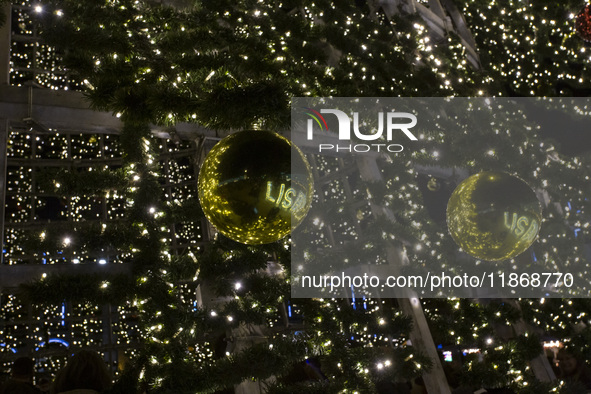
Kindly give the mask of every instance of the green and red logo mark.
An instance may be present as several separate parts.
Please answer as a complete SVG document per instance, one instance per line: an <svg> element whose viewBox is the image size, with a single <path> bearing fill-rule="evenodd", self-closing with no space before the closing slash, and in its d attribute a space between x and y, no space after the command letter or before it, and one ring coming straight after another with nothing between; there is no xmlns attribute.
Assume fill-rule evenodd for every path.
<svg viewBox="0 0 591 394"><path fill-rule="evenodd" d="M326 121L322 115L317 111L311 108L304 107L305 111L306 109L305 113L313 118L319 126L321 130L325 130L328 131L328 127ZM309 111L311 112L306 112Z"/></svg>

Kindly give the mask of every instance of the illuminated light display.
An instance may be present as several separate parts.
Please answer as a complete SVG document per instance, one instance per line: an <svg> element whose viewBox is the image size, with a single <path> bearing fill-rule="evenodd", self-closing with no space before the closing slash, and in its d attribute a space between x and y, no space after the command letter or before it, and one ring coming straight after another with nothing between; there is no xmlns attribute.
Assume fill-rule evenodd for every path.
<svg viewBox="0 0 591 394"><path fill-rule="evenodd" d="M30 130L10 129L7 140L7 163L4 247L4 263L10 265L18 264L77 265L121 264L130 260L130 252L120 249L107 256L101 249L108 249L104 236L118 232L127 215L126 186L113 186L105 190L86 190L56 179L71 169L82 178L91 179L99 170L104 173L121 171L121 149L118 135L65 133L40 134ZM109 349L116 345L119 358L130 359L136 353L135 344L145 336L138 323L137 308L128 302L108 308L90 303L67 303L54 305L31 305L11 294L12 289L3 289L0 299L0 352L7 356L0 365L7 372L14 358L34 351L37 372L53 374L65 365L69 346L75 348L90 346L99 349L114 370L121 368L121 362ZM195 144L187 141L177 143L167 140L156 140L154 146L162 171L157 181L162 185L163 198L169 207L178 207L197 198L195 165L192 158L195 153ZM165 229L169 253L174 256L191 251L198 254L203 240L201 221L184 219ZM179 289L188 305L195 302L194 288L187 284L180 284ZM140 180L132 169L124 170L132 188ZM207 358L208 348L194 350L196 357ZM99 238L94 239L87 237L91 228Z"/></svg>
<svg viewBox="0 0 591 394"><path fill-rule="evenodd" d="M181 58L192 56L195 33L210 27L206 19L186 18L171 24L143 2L126 2L127 9L112 9L113 13L130 13L141 29L128 28L124 33L126 43L141 42L145 49L133 48L149 63L133 70L137 86L148 83L151 88L163 87L179 95L199 96L192 88L207 85L225 71L239 87L256 83L262 58L276 58L277 71L291 90L304 95L381 94L407 96L423 94L456 95L570 95L573 90L589 88L589 51L572 31L578 3L569 19L567 5L469 0L457 3L475 36L485 72L474 73L466 63L463 47L451 33L443 42L434 42L426 24L417 19L408 30L397 21L395 29L373 29L365 12L330 3L305 5L295 13L301 32L270 16L277 15L277 3L258 1L256 11L234 8L224 3L210 3L215 8L213 33L220 26L230 25L245 43L239 52L231 46L221 54L213 47L210 56L230 55L221 69L207 70L205 82L200 72L186 72L175 58L182 56L176 45L188 38L192 46ZM405 351L406 361L392 364L420 374L419 354L405 340L404 314L383 300L360 297L351 305L360 318L344 320L352 314L341 299L310 300L307 304L289 304L289 316L304 316L306 329L297 333L314 336L315 349L324 353L323 368L329 382L363 383L349 391L363 391L371 382L374 365L383 372L391 362L372 354L384 344ZM80 82L67 73L60 50L32 40L37 35L35 19L54 13L88 36L87 30L111 31L122 20L79 16L69 5L57 10L45 2L41 13L34 13L35 1L13 1L13 30L10 83L18 87L31 80L51 90L93 89L90 81ZM569 197L569 206L562 216L549 217L560 225L557 231L544 235L534 247L539 259L571 263L581 258L580 247L552 249L549 245L555 237L568 238L574 228L580 239L589 235L587 194L582 196L563 172L580 167L580 162L564 156L543 165L546 156L538 157L537 139L512 130L504 151L521 161L515 171L532 176L527 163L538 161L540 179L548 179L548 190ZM445 260L448 253L444 234L424 221L421 196L415 184L412 166L391 170L385 204L396 208L409 222L404 231L391 231L397 239L408 238L424 247L408 247L411 264L421 264L426 260ZM474 344L494 334L496 324L511 325L513 312L471 300L422 300L429 322L448 343ZM32 258L24 255L21 241L27 235L24 229L36 201L28 193L35 193L33 167L15 163L9 167L7 205L12 227L6 228L7 264L32 263ZM33 308L32 312L5 294L1 306L3 327L1 334L6 343L0 350L8 358L27 343L58 328L62 320L60 308ZM529 322L538 329L572 340L573 324L591 324L587 304L578 300L540 300L521 300L522 308L532 313ZM523 344L484 348L478 361L466 360L465 366L472 372L485 371L487 379L493 370L516 390L528 389L536 383L529 363L523 363ZM139 299L118 306L112 327L118 344L127 358L134 359L133 341L158 341L185 336L194 329L186 322L164 323L166 333L153 340L138 328L138 305L165 315L168 309L156 310L153 299ZM338 67L327 66L307 49L304 56L292 56L306 42L299 33L317 28L318 16L335 23L325 31L340 28L351 48L358 45L362 55L346 50ZM66 321L71 325L74 346L95 346L101 342L103 326L97 308L73 304ZM195 196L195 180L180 160L161 160L172 170L161 174L162 185L176 185L166 199L173 207ZM346 181L337 177L340 166L329 158L315 164L320 176L330 176L315 197L339 209L348 191ZM198 249L202 231L198 222L183 222L167 235L170 253ZM110 59L125 59L125 68L139 58L104 49L94 52L84 49L100 74L107 70ZM97 219L88 199L77 198L67 202L81 208L64 210L59 218L80 222ZM213 365L213 344L192 338L194 343L183 356L186 360ZM141 377L154 383L156 391L170 369L163 374L155 367L169 368L169 352L152 358L148 371L141 370ZM99 137L74 136L70 160L84 160L86 154L98 151ZM106 198L108 224L125 216L126 193L108 192ZM15 133L13 157L32 159L30 133ZM362 234L352 221L333 226L337 243L350 242ZM425 141L472 150L454 135L439 136L427 133ZM476 163L459 158L451 161L443 149L440 166L486 167L478 156ZM196 114L156 102L154 109L167 114L174 110L175 119L197 119ZM360 357L339 357L342 342L334 339L346 337L355 348L367 352ZM66 361L55 356L38 362L38 368L56 372ZM164 50L173 67L158 76L154 64L162 64L162 59L149 55ZM188 304L193 304L194 291L188 284L171 287ZM76 242L74 260L82 264L97 261ZM254 313L252 304L238 294L235 298L249 309L235 323ZM367 198L366 187L354 186L350 192L361 201ZM383 317L390 332L379 332L372 325ZM372 65L381 60L394 66L381 73ZM277 199L280 190L282 182L274 182L268 196ZM356 212L360 220L369 217L370 209L365 205ZM36 158L48 154L65 155L66 150L45 149ZM47 226L46 239L64 237ZM376 45L378 35L386 34L388 46ZM419 70L403 67L410 59L421 66ZM65 263L52 256L47 256L47 264ZM513 211L507 210L506 223L513 225ZM321 229L331 225L319 218L316 225ZM270 317L275 313L275 299L267 311ZM418 44L417 50L409 50L406 41ZM227 316L221 307L217 309L225 324ZM228 368L220 378L239 372ZM200 60L209 56L205 50L197 54ZM327 237L318 237L317 244L328 243ZM48 73L34 73L33 68L44 68ZM491 146L483 143L482 158ZM248 288L248 280L240 277L243 288ZM552 385L558 391L563 382L556 381ZM40 323L21 321L40 318ZM273 319L268 326L280 326ZM215 321L216 313L211 310L211 320ZM579 273L588 277L588 268ZM35 229L38 240L42 229ZM257 308L268 308L264 301ZM514 231L519 229L517 215Z"/></svg>

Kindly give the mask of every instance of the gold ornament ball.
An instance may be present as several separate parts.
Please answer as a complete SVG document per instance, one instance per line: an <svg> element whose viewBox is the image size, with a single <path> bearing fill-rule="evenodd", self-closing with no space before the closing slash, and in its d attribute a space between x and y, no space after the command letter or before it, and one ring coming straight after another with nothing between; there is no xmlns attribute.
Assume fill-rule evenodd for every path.
<svg viewBox="0 0 591 394"><path fill-rule="evenodd" d="M249 130L236 133L224 138L215 145L207 155L199 173L198 190L201 206L207 218L220 233L233 240L245 244L256 245L274 242L286 236L301 223L310 208L313 192L313 181L311 169L302 152L287 139L273 132Z"/></svg>
<svg viewBox="0 0 591 394"><path fill-rule="evenodd" d="M541 206L534 192L523 180L503 172L482 172L466 179L459 184L450 197L447 207L447 222L450 234L454 240L465 252L479 259L492 261L503 260L515 257L526 250L534 242L540 228L542 217L542 211Z"/></svg>
<svg viewBox="0 0 591 394"><path fill-rule="evenodd" d="M438 179L434 177L431 177L428 182L427 185L428 190L432 191L434 192L439 190L440 189L440 185Z"/></svg>

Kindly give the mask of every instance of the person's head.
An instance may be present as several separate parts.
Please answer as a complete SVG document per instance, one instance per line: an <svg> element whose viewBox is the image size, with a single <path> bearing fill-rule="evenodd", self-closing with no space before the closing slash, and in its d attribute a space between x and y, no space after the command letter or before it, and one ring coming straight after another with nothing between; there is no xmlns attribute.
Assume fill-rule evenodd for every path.
<svg viewBox="0 0 591 394"><path fill-rule="evenodd" d="M51 380L50 378L46 376L42 376L38 381L37 384L37 388L43 392L47 392L50 390L51 384Z"/></svg>
<svg viewBox="0 0 591 394"><path fill-rule="evenodd" d="M559 368L563 375L568 376L574 375L578 371L579 367L579 363L577 359L573 354L569 352L562 348L557 355L557 359L559 363Z"/></svg>
<svg viewBox="0 0 591 394"><path fill-rule="evenodd" d="M86 350L81 350L70 359L67 364L56 376L52 389L53 394L78 389L88 389L100 392L109 387L112 382L111 376L104 361L98 353Z"/></svg>
<svg viewBox="0 0 591 394"><path fill-rule="evenodd" d="M28 381L33 379L34 373L34 369L35 363L31 358L27 357L20 357L15 360L11 372L12 378L20 380L26 380Z"/></svg>

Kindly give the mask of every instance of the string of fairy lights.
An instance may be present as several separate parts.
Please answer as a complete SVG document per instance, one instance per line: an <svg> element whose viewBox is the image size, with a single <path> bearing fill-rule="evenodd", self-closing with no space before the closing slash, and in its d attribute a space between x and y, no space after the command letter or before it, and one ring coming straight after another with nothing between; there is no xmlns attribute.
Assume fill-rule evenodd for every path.
<svg viewBox="0 0 591 394"><path fill-rule="evenodd" d="M28 132L12 130L8 142L8 162L6 223L4 245L4 261L8 264L115 264L128 260L129 253L121 252L108 256L88 250L76 233L64 233L60 224L65 222L86 223L90 221L100 222L103 229L125 217L126 202L122 191L109 190L105 196L73 195L64 200L59 194L59 186L55 191L40 190L39 184L34 184L35 174L46 161L61 160L57 165L67 168L73 163L69 158L86 163L77 169L88 172L95 161L106 160L121 161L117 136L101 135L90 136L69 134L36 137ZM86 346L103 349L107 355L109 346L118 345L124 358L111 360L113 368L123 368L118 363L133 357L133 343L143 338L138 326L137 308L131 304L120 306L111 318L116 320L112 326L106 324L100 314L101 306L68 304L46 307L24 304L11 294L2 294L0 313L4 323L0 329L1 351L14 356L36 349L37 369L39 373L53 374L64 365L68 347L77 348ZM196 187L193 162L189 159L195 150L189 143L168 145L161 164L167 163L167 175L161 174L160 181L167 193L165 197L170 205L179 204L195 197ZM169 243L175 238L174 254L189 249L198 251L202 224L189 221L176 224L165 241ZM39 241L56 236L60 244L52 250L23 250L23 242L34 233ZM180 288L188 302L195 303L195 290L188 284L181 284ZM112 331L111 343L105 343L103 335L105 330ZM45 356L49 343L58 350ZM6 371L10 366L9 359L1 364ZM171 154L179 159L174 162L165 158ZM103 150L97 148L104 139L106 143ZM26 165L11 165L13 161ZM59 202L59 208L51 205Z"/></svg>
<svg viewBox="0 0 591 394"><path fill-rule="evenodd" d="M43 12L43 6L39 3L28 1L12 4L13 12L11 18L12 33L11 52L11 84L19 86L28 81L32 80L38 84L56 90L80 90L83 85L67 73L63 65L63 56L57 52L55 47L43 43L39 38L38 25L35 20L35 16ZM56 10L57 17L63 15L60 10Z"/></svg>
<svg viewBox="0 0 591 394"><path fill-rule="evenodd" d="M121 166L121 154L118 135L79 134L52 132L45 134L19 130L11 130L7 140L8 167L7 171L6 222L3 257L6 264L104 264L121 263L129 258L129 253L121 252L108 256L89 249L75 233L64 233L59 223L70 222L84 223L100 221L103 230L125 217L126 206L125 190L107 190L104 195L59 195L60 183L51 186L39 181L43 167L73 168L81 172L96 170L98 164L104 170L115 170ZM38 373L52 375L64 365L70 348L92 347L101 350L113 368L119 372L135 352L133 344L141 340L144 334L139 329L137 307L132 300L108 313L110 322L105 321L104 306L66 303L49 307L25 304L11 293L1 294L0 311L3 323L0 329L0 352L13 357L3 358L2 369L9 370L12 358L34 351ZM43 12L43 5L31 2L23 2L12 7L11 85L20 86L31 80L44 87L57 90L80 89L84 86L64 70L62 57L55 48L44 44L40 39L35 17ZM159 176L168 205L179 205L196 196L195 168L191 158L196 149L188 142L164 141L158 146L162 167L167 170ZM185 221L170 230L166 242L175 242L172 252L176 254L188 249L200 250L201 223ZM35 233L39 242L54 237L60 246L34 252L23 249L23 240L31 237ZM189 284L180 284L180 291L187 302L195 303L195 291ZM118 359L110 354L114 348L120 349ZM57 10L55 15L62 16L61 11Z"/></svg>
<svg viewBox="0 0 591 394"><path fill-rule="evenodd" d="M511 48L508 59L503 62L490 62L492 69L499 72L500 76L512 81L516 91L522 91L524 86L535 87L545 80L557 80L574 81L583 87L586 83L581 76L587 72L585 67L578 71L579 75L569 72L568 62L575 62L582 65L589 56L585 47L581 46L573 31L573 20L576 15L574 9L566 19L544 19L538 20L535 14L538 10L533 4L519 5L511 1L505 8L494 1L488 2L486 14L481 12L482 2L478 1L466 2L463 12L469 22L484 22L482 23L469 23L477 40L480 36L484 37L480 42L489 56L504 56L505 51L496 51L495 47ZM434 47L427 29L424 24L418 22L414 24L416 31L412 38L417 40L419 51L416 62L428 61L435 73L440 75L442 82L440 89L452 95L457 84L465 84L470 73L469 67L463 58L461 45L449 38L446 46L454 55L452 63L458 67L453 72L457 78L449 72L449 58L444 62L432 53ZM555 48L554 53L560 60L549 65L540 63L544 60L536 54L542 44ZM303 9L310 21L319 16L329 18L333 15L331 10L319 11L314 3ZM497 21L509 18L518 20L523 27L524 34L504 31L505 24ZM256 23L244 28L243 34L247 36L251 34L265 36L267 28L275 30L273 25L268 27ZM28 10L32 8L38 13L53 12L62 18L63 12L59 10L49 10L40 3L23 2L22 7ZM555 44L551 41L540 43L537 40L538 31L543 32L546 24L549 28L552 36L567 42ZM145 35L154 46L159 45L155 37L161 30L153 26L151 31L127 31L131 36L135 34ZM502 92L489 92L484 88L495 80L494 76L486 76L483 80L476 82L484 86L479 95L502 95ZM33 24L24 11L19 23L23 24L25 36L34 33ZM359 15L354 14L347 17L344 34L352 34L357 26L352 22L358 19ZM355 70L362 80L377 80L377 75L367 75L370 67L361 67ZM190 75L178 75L174 79L172 85L182 91ZM252 18L268 21L270 16L261 4L261 9L253 10ZM271 54L284 52L286 47L277 47L271 42L268 48ZM380 87L385 93L388 89L394 90L395 86L403 85L402 81L393 80L390 87ZM358 66L360 61L359 57L347 57L346 61L351 61L353 66ZM288 35L280 38L285 46L290 39ZM526 92L533 95L540 93L534 89ZM166 115L171 119L177 117L173 112ZM547 5L541 11L551 14ZM145 22L144 16L138 15L138 21ZM184 25L180 25L179 30L188 32ZM364 44L360 50L366 51L370 48ZM55 71L56 66L53 64L46 68ZM289 77L289 69L280 70ZM498 41L489 39L490 36L500 37ZM160 76L159 80L168 80L168 76ZM332 68L328 67L325 72L332 73ZM279 62L286 57L278 55ZM19 66L15 65L14 71L18 72ZM233 17L227 11L224 16ZM560 72L561 66L568 71ZM376 30L375 35L384 33ZM388 34L402 34L389 31ZM162 51L156 48L157 55ZM145 73L150 74L151 70L147 69ZM116 58L118 54L111 54Z"/></svg>
<svg viewBox="0 0 591 394"><path fill-rule="evenodd" d="M559 95L570 96L576 87L588 87L590 82L585 76L589 75L589 64L591 53L574 31L575 18L584 2L573 9L558 7L532 2L508 1L510 2L489 1L484 13L482 8L483 2L472 0L465 3L463 12L479 45L480 51L488 57L490 68L511 85L515 92L533 96ZM563 89L554 92L542 88L547 81L566 81L571 90ZM486 91L489 96L503 95L502 91ZM519 30L507 29L508 26L519 26ZM581 67L572 67L574 63Z"/></svg>

